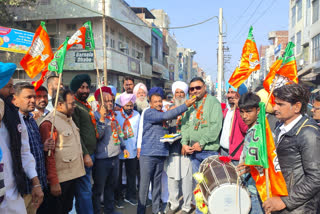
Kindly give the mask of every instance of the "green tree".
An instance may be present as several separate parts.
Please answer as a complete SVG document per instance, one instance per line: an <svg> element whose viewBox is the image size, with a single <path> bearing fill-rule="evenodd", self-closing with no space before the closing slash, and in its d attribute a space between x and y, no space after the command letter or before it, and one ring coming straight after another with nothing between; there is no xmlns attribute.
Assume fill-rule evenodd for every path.
<svg viewBox="0 0 320 214"><path fill-rule="evenodd" d="M34 3L38 0L0 0L0 25L3 26L12 27L15 25L14 22L14 17L12 11L13 8L14 10L14 7L20 7L29 5Z"/></svg>

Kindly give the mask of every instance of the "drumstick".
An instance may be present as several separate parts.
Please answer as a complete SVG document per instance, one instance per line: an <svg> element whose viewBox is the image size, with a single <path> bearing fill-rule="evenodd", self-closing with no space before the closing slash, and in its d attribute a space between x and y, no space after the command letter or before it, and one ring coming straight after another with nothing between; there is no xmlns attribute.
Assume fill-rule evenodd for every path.
<svg viewBox="0 0 320 214"><path fill-rule="evenodd" d="M240 209L239 204L239 196L238 198L239 194L239 180L240 176L238 174L237 179L237 183L236 198L236 207L238 208L239 207ZM241 209L240 212L241 214Z"/></svg>

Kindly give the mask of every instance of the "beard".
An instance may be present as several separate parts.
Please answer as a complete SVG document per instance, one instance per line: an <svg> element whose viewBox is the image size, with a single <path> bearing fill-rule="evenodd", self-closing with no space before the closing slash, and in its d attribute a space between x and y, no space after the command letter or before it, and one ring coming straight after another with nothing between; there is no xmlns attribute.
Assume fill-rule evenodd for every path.
<svg viewBox="0 0 320 214"><path fill-rule="evenodd" d="M178 98L180 99L175 99L174 102L175 106L180 106L184 104L186 100L186 98Z"/></svg>
<svg viewBox="0 0 320 214"><path fill-rule="evenodd" d="M139 99L141 98L136 99L136 102L135 102L137 106L137 110L139 111L143 111L145 109L149 106L149 104L147 100L147 97L146 97L142 100Z"/></svg>

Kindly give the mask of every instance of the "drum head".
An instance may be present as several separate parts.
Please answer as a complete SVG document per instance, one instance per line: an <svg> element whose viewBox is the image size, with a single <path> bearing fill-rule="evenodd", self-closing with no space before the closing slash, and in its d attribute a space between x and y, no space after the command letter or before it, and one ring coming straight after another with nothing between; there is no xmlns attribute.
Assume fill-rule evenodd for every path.
<svg viewBox="0 0 320 214"><path fill-rule="evenodd" d="M224 184L214 190L209 197L208 202L209 213L214 214L248 214L250 210L251 206L251 202L249 194L243 187L237 187L237 185L229 184Z"/></svg>

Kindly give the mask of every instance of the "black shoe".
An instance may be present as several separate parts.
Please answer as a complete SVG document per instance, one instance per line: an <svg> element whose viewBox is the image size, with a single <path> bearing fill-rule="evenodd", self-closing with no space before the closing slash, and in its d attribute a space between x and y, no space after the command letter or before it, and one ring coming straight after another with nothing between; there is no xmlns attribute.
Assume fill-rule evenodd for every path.
<svg viewBox="0 0 320 214"><path fill-rule="evenodd" d="M115 204L116 208L120 209L124 208L124 202L121 200L119 200L115 202Z"/></svg>
<svg viewBox="0 0 320 214"><path fill-rule="evenodd" d="M132 205L133 206L137 206L138 205L138 201L135 199L129 199L125 198L124 201Z"/></svg>

